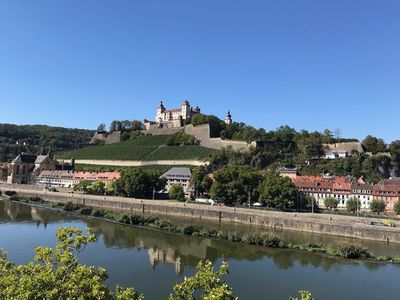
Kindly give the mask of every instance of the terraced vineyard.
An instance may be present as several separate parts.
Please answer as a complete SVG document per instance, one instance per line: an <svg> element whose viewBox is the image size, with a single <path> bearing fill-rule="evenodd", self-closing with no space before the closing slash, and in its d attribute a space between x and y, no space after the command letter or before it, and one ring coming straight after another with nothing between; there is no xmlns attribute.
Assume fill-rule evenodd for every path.
<svg viewBox="0 0 400 300"><path fill-rule="evenodd" d="M59 156L59 158L66 159L72 158L79 159L117 160L144 160L148 161L153 160L178 160L201 159L206 159L216 151L216 150L211 149L195 145L191 146L166 146L166 142L170 136L166 135L162 136L152 136L143 136L136 139L108 145L100 146L91 146L81 149L65 153Z"/></svg>

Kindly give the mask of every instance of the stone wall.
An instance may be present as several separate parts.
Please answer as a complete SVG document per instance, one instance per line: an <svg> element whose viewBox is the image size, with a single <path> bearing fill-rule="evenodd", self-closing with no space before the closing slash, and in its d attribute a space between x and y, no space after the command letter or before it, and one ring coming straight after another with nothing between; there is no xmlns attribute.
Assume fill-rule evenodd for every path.
<svg viewBox="0 0 400 300"><path fill-rule="evenodd" d="M96 132L92 138L90 144L94 144L98 141L101 141L105 143L106 144L110 144L117 143L121 141L121 132L119 131L114 131L113 133L109 134Z"/></svg>
<svg viewBox="0 0 400 300"><path fill-rule="evenodd" d="M210 126L207 124L197 126L189 125L185 126L185 131L187 134L195 136L200 142L200 145L208 148L220 150L221 149L228 146L232 147L235 151L242 151L246 150L251 146L256 146L256 142L249 144L243 141L239 141L223 140L220 138L210 138Z"/></svg>
<svg viewBox="0 0 400 300"><path fill-rule="evenodd" d="M210 219L228 223L237 223L250 224L284 230L293 230L306 232L371 240L400 243L400 225L398 221L395 228L373 225L373 222L379 222L379 219L367 219L341 216L292 213L257 210L252 210L241 208L236 208L180 203L156 200L145 200L116 197L110 197L50 192L32 189L18 188L10 186L1 186L3 193L7 190L15 190L19 195L32 196L37 196L49 201L66 203L67 202L72 202L105 209L122 210L127 212L146 213L152 213L201 219Z"/></svg>

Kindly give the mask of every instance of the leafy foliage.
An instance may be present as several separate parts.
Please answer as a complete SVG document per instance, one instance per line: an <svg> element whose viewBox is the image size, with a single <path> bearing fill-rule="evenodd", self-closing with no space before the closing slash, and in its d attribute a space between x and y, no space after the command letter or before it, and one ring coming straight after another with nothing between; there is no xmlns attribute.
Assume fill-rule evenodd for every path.
<svg viewBox="0 0 400 300"><path fill-rule="evenodd" d="M230 165L232 166L227 166L214 173L214 181L211 188L211 198L222 201L225 205L240 204L247 202L249 197L252 199L258 199L258 188L261 178L260 173L251 169L249 166L245 166Z"/></svg>
<svg viewBox="0 0 400 300"><path fill-rule="evenodd" d="M339 203L339 200L333 197L328 197L324 199L324 203L325 207L329 209L329 210L333 210L336 209Z"/></svg>
<svg viewBox="0 0 400 300"><path fill-rule="evenodd" d="M89 142L92 136L94 131L79 129L71 129L58 127L54 127L42 125L22 125L0 124L0 161L10 161L15 157L22 152L37 154L42 154L47 153L52 150L55 151L61 151L76 149Z"/></svg>
<svg viewBox="0 0 400 300"><path fill-rule="evenodd" d="M166 182L166 178L160 178L160 173L156 171L150 170L146 170L138 168L123 168L120 174L120 178L115 181L115 192L119 195L138 198L149 198L152 196L153 190L157 191L162 190L165 186Z"/></svg>
<svg viewBox="0 0 400 300"><path fill-rule="evenodd" d="M209 300L213 299L218 300L223 300L238 299L234 294L232 290L227 283L222 280L222 277L228 274L229 268L228 263L223 262L218 271L215 271L211 262L207 261L205 262L200 262L197 266L195 275L191 277L186 277L182 283L177 284L173 287L174 295L170 295L168 299L171 300L185 300L196 299L194 294L199 294L200 299Z"/></svg>
<svg viewBox="0 0 400 300"><path fill-rule="evenodd" d="M400 216L400 200L398 200L394 205L394 210L398 216L399 214Z"/></svg>
<svg viewBox="0 0 400 300"><path fill-rule="evenodd" d="M378 214L384 212L386 207L386 202L383 200L381 200L373 199L370 204L370 210Z"/></svg>
<svg viewBox="0 0 400 300"><path fill-rule="evenodd" d="M183 130L179 132L169 137L169 138L166 142L167 145L170 146L175 146L194 145L198 145L199 143L200 142L196 140L194 136L186 134Z"/></svg>
<svg viewBox="0 0 400 300"><path fill-rule="evenodd" d="M383 152L386 150L386 146L385 142L381 139L379 139L370 135L369 135L362 141L362 145L364 149L366 152L370 152L374 154L381 152Z"/></svg>
<svg viewBox="0 0 400 300"><path fill-rule="evenodd" d="M259 201L269 207L277 208L282 209L293 207L297 199L297 189L293 183L289 178L280 176L274 172L268 172L264 177L261 183L260 188L260 194Z"/></svg>
<svg viewBox="0 0 400 300"><path fill-rule="evenodd" d="M185 195L183 187L181 184L174 184L170 187L169 194L169 198L172 199L180 201L184 201L185 199Z"/></svg>
<svg viewBox="0 0 400 300"><path fill-rule="evenodd" d="M192 170L191 184L194 188L196 193L201 194L208 194L210 191L212 184L212 180L208 175L204 166L198 166Z"/></svg>
<svg viewBox="0 0 400 300"><path fill-rule="evenodd" d="M91 266L87 266L79 264L78 259L79 254L84 250L87 244L95 241L95 236L91 234L87 236L75 227L69 228L60 228L57 232L56 236L58 241L55 248L43 247L36 247L34 261L24 265L17 266L9 263L4 253L0 253L0 299L19 299L23 300L40 299L56 300L61 299L114 299L123 300L142 299L144 298L132 289L123 289L118 286L114 294L104 283L108 276L105 269Z"/></svg>
<svg viewBox="0 0 400 300"><path fill-rule="evenodd" d="M355 212L361 208L361 203L359 199L355 197L351 197L350 200L349 198L346 204L346 207L349 212Z"/></svg>

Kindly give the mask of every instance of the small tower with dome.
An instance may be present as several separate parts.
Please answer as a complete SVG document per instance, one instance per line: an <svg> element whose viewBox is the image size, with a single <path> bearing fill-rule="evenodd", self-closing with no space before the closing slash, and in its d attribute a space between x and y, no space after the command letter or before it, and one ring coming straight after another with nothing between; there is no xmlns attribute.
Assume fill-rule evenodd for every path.
<svg viewBox="0 0 400 300"><path fill-rule="evenodd" d="M225 122L227 125L231 125L232 123L232 118L231 113L229 110L225 118Z"/></svg>

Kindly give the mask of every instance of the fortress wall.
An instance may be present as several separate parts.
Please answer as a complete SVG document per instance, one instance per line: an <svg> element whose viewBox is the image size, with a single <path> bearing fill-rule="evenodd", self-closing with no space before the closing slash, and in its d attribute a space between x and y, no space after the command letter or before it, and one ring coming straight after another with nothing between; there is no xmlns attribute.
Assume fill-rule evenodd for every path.
<svg viewBox="0 0 400 300"><path fill-rule="evenodd" d="M200 140L202 146L209 148L215 149L219 150L225 147L230 146L237 151L242 151L248 149L250 145L256 146L255 143L249 144L243 141L239 141L223 140L220 138L210 138L210 127L207 123L203 125L196 126L190 125L185 126L185 132L196 137L196 139Z"/></svg>
<svg viewBox="0 0 400 300"><path fill-rule="evenodd" d="M168 128L158 129L142 130L141 132L145 134L158 135L171 135L175 134L179 132L184 129L181 127L177 127L179 128Z"/></svg>

